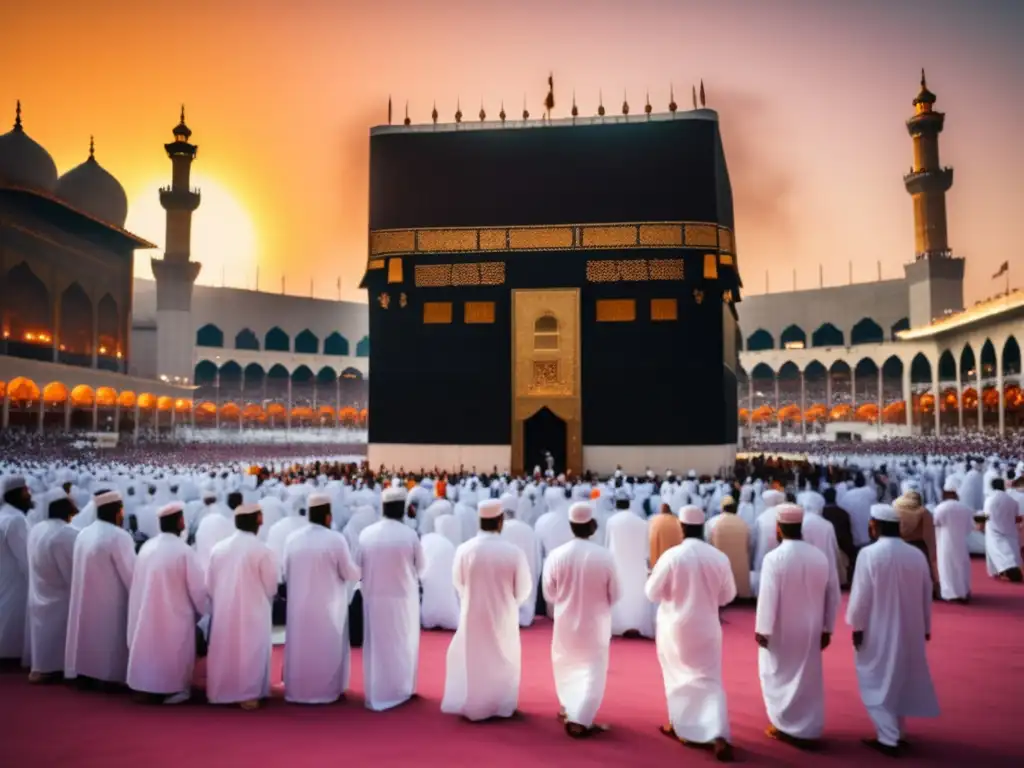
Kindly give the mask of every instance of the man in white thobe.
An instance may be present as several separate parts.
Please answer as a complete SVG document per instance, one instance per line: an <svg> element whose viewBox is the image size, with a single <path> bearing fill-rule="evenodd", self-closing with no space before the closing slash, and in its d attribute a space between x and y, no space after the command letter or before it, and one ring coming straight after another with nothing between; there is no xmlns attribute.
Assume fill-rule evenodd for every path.
<svg viewBox="0 0 1024 768"><path fill-rule="evenodd" d="M546 603L553 606L552 664L561 717L569 736L579 738L606 730L606 726L596 725L594 721L605 691L609 660L613 607L620 597L614 558L608 550L590 540L597 528L591 504L578 501L570 507L568 515L574 540L557 548L545 560L543 575L543 589Z"/></svg>
<svg viewBox="0 0 1024 768"><path fill-rule="evenodd" d="M28 621L30 627L31 659L30 682L41 682L62 676L64 668L66 638L73 569L74 546L79 531L70 523L77 511L73 501L66 495L51 500L47 506L48 518L32 528L28 537L29 584Z"/></svg>
<svg viewBox="0 0 1024 768"><path fill-rule="evenodd" d="M647 599L659 604L656 622L656 646L665 686L670 724L662 727L662 733L690 745L712 745L717 759L724 762L732 759L727 702L722 680L722 633L719 610L736 598L736 589L728 557L704 541L704 513L698 506L686 505L677 513L683 528L683 543L669 549L658 559L646 586Z"/></svg>
<svg viewBox="0 0 1024 768"><path fill-rule="evenodd" d="M126 684L134 691L159 697L167 704L178 704L189 700L196 655L196 625L199 617L209 612L209 601L204 582L204 575L195 553L180 536L185 529L184 504L172 501L156 510L160 534L147 540L138 553L129 599L128 628L129 655Z"/></svg>
<svg viewBox="0 0 1024 768"><path fill-rule="evenodd" d="M71 679L82 677L88 682L122 685L126 682L128 658L127 631L129 596L136 558L135 546L131 535L122 528L124 517L122 496L114 490L95 496L96 520L81 531L76 539L73 556L73 570L65 652L65 677Z"/></svg>
<svg viewBox="0 0 1024 768"><path fill-rule="evenodd" d="M931 633L932 586L929 562L920 550L902 540L900 533L900 514L890 505L876 504L871 509L871 537L877 540L859 553L845 619L853 632L857 677L862 700L877 731L876 739L865 740L865 744L888 756L897 756L904 745L904 717L938 717L939 709L927 662L926 645Z"/></svg>
<svg viewBox="0 0 1024 768"><path fill-rule="evenodd" d="M512 717L517 708L521 675L521 648L519 630L519 607L532 595L531 574L526 557L518 546L500 537L504 519L501 499L485 499L478 504L480 530L476 536L461 545L456 552L453 568L453 580L460 597L461 615L458 629L453 637L447 653L445 687L441 708L444 713L457 714L471 721Z"/></svg>
<svg viewBox="0 0 1024 768"><path fill-rule="evenodd" d="M775 506L785 503L785 494L775 489L770 489L762 493L764 509L757 518L753 532L753 566L750 582L751 590L756 597L758 593L761 565L766 554L774 549L778 544L776 533Z"/></svg>
<svg viewBox="0 0 1024 768"><path fill-rule="evenodd" d="M3 479L3 503L0 507L0 663L16 667L22 659L26 636L26 611L29 587L28 540L29 526L25 515L32 509L32 499L25 478L19 475L12 475Z"/></svg>
<svg viewBox="0 0 1024 768"><path fill-rule="evenodd" d="M217 544L233 535L235 531L233 520L233 510L239 507L242 503L242 493L234 492L228 495L228 507L212 502L208 503L207 509L197 527L195 535L195 545L200 566L206 573L212 551Z"/></svg>
<svg viewBox="0 0 1024 768"><path fill-rule="evenodd" d="M527 523L516 519L519 507L518 499L514 494L506 493L501 498L505 520L502 527L501 536L520 548L526 558L531 574L531 592L529 598L519 606L519 623L521 627L530 627L535 619L537 601L536 594L541 574L541 544L535 532Z"/></svg>
<svg viewBox="0 0 1024 768"><path fill-rule="evenodd" d="M377 711L389 709L406 702L415 694L418 664L420 629L419 579L425 566L423 549L416 532L404 523L406 492L400 488L388 488L381 494L383 518L360 532L356 559L362 575L361 590L364 618L363 659L366 708Z"/></svg>
<svg viewBox="0 0 1024 768"><path fill-rule="evenodd" d="M801 540L801 528L808 518L798 505L786 504L775 508L780 546L766 556L762 567L761 588L756 609L755 638L760 648L758 654L760 681L770 724L766 732L768 736L803 748L821 737L824 727L824 685L821 653L829 644L840 602L839 590L830 588L831 582L837 582L837 574L825 556L813 545Z"/></svg>
<svg viewBox="0 0 1024 768"><path fill-rule="evenodd" d="M648 574L648 557L650 546L647 521L632 511L628 491L620 487L615 494L616 512L610 516L606 524L606 545L615 565L620 596L611 608L611 629L612 635L654 637L654 608L644 592Z"/></svg>
<svg viewBox="0 0 1024 768"><path fill-rule="evenodd" d="M995 482L996 490L984 501L986 560L988 575L1019 584L1023 581L1019 524L1020 520L1020 510L1017 502L1002 489L1002 480L998 478Z"/></svg>
<svg viewBox="0 0 1024 768"><path fill-rule="evenodd" d="M350 585L360 579L360 572L352 557L345 536L332 529L331 500L326 494L310 494L307 503L308 525L301 527L288 538L284 552L284 573L289 592L284 667L285 697L287 701L306 704L328 704L338 700L347 688L350 669L348 618ZM287 521L279 521L277 527Z"/></svg>
<svg viewBox="0 0 1024 768"><path fill-rule="evenodd" d="M246 710L258 709L261 700L269 697L272 650L272 600L277 593L279 568L270 549L257 536L263 521L259 504L241 504L234 509L236 532L213 547L206 573L206 586L211 602L211 615L207 662L207 698L211 704L237 704Z"/></svg>
<svg viewBox="0 0 1024 768"><path fill-rule="evenodd" d="M460 610L458 597L453 581L453 566L457 546L440 531L447 527L442 523L439 531L434 524L445 519L450 519L458 531L458 521L450 511L446 514L435 515L431 521L431 532L422 535L421 540L424 556L424 568L421 578L422 591L421 614L421 624L424 629L442 629L455 631L458 627ZM431 509L439 503L448 504L448 510L452 509L450 502L435 502Z"/></svg>
<svg viewBox="0 0 1024 768"><path fill-rule="evenodd" d="M958 500L957 483L951 476L944 483L941 501L934 510L933 519L936 536L937 560L941 599L965 604L969 599L971 590L971 566L968 540L974 528L974 511Z"/></svg>

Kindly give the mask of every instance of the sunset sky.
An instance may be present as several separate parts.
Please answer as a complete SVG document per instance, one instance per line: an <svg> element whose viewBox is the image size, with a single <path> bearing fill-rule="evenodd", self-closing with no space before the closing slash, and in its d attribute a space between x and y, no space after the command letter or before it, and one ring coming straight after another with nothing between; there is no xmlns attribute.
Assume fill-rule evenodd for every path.
<svg viewBox="0 0 1024 768"><path fill-rule="evenodd" d="M5 7L0 32L0 131L9 129L19 97L26 131L51 152L61 173L85 159L90 135L95 134L97 159L123 183L132 204L128 227L159 244L164 237L156 186L169 183L171 167L163 151L183 101L200 152L193 171L206 196L195 220L194 258L205 263L199 282L253 287L258 260L261 288L277 290L287 270L287 292L308 295L311 277L318 297L335 298L340 276L344 298L365 300L357 287L366 257L368 128L385 122L389 94L399 122L407 99L413 122L429 122L432 101L450 122L459 96L466 115L475 116L481 103L495 117L502 99L511 115L520 113L525 94L532 113L540 114L549 70L556 83L556 116L567 116L573 88L582 114L594 114L600 88L610 113L618 113L625 90L634 113L641 110L647 89L656 110L665 111L671 82L681 107L689 107L691 84L704 78L710 107L719 110L736 201L739 263L748 294L764 292L766 270L773 291L799 287L815 287L821 263L826 284L846 283L851 260L855 281L898 275L914 248L911 205L901 179L911 163L911 144L905 128L922 66L947 118L940 156L957 174L948 201L951 246L967 260L967 299L976 300L1003 288L991 275L1008 259L1014 284L1024 286L1024 140L1024 3L1013 0L860 0L785 0L709 2L678 0L517 0L296 0L122 1L39 0ZM145 252L137 274L150 275Z"/></svg>

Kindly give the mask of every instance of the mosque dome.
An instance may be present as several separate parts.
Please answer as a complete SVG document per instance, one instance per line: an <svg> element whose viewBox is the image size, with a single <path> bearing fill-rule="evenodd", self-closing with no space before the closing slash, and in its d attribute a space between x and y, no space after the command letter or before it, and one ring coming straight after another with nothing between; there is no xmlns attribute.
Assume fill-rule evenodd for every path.
<svg viewBox="0 0 1024 768"><path fill-rule="evenodd" d="M57 184L56 195L75 208L103 221L123 228L127 217L128 203L125 191L116 178L103 168L95 159L93 144L90 140L89 156L87 160L61 176Z"/></svg>
<svg viewBox="0 0 1024 768"><path fill-rule="evenodd" d="M16 118L13 130L0 136L0 182L49 192L53 191L57 183L57 170L53 160L47 151L24 132L21 121L21 109L19 101L16 110Z"/></svg>

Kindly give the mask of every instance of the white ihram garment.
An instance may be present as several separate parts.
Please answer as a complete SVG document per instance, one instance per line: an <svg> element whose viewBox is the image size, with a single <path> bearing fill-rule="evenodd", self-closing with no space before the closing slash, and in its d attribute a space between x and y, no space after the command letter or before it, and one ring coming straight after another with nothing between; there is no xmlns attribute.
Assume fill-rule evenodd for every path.
<svg viewBox="0 0 1024 768"><path fill-rule="evenodd" d="M195 545L199 563L204 572L208 570L211 554L215 546L235 533L235 527L232 519L219 512L209 512L202 519L197 528L195 536Z"/></svg>
<svg viewBox="0 0 1024 768"><path fill-rule="evenodd" d="M614 558L607 549L590 541L577 538L552 552L544 563L543 588L546 603L554 606L554 627L552 637L552 665L557 696L568 722L588 727L592 726L605 692L612 630L612 611L620 596Z"/></svg>
<svg viewBox="0 0 1024 768"><path fill-rule="evenodd" d="M279 520L269 529L266 542L281 570L280 580L284 582L285 554L286 545L291 535L302 529L310 523L306 517L297 514Z"/></svg>
<svg viewBox="0 0 1024 768"><path fill-rule="evenodd" d="M361 592L363 599L364 622L363 663L366 708L378 711L389 709L406 702L415 692L417 676L420 630L419 578L424 570L424 553L418 536L411 528L396 520L385 518L364 529L360 535L356 561L362 572Z"/></svg>
<svg viewBox="0 0 1024 768"><path fill-rule="evenodd" d="M266 698L270 691L270 671L272 648L272 600L277 592L279 568L270 549L252 533L237 529L234 534L214 546L206 573L206 586L211 602L211 614L207 666L207 697L211 704L231 704Z"/></svg>
<svg viewBox="0 0 1024 768"><path fill-rule="evenodd" d="M456 548L449 539L440 533L433 532L422 535L421 544L423 549L425 566L421 579L422 587L421 624L424 629L441 629L454 630L458 628L460 611L458 596L452 580L453 566Z"/></svg>
<svg viewBox="0 0 1024 768"><path fill-rule="evenodd" d="M110 523L97 519L79 533L74 546L73 569L65 654L65 676L70 679L80 675L112 683L125 683L128 659L127 628L129 595L136 558L134 541L128 532Z"/></svg>
<svg viewBox="0 0 1024 768"><path fill-rule="evenodd" d="M534 621L536 610L536 591L540 582L541 560L541 547L539 539L534 531L528 524L517 519L506 519L503 524L502 537L519 547L526 558L531 573L531 593L527 600L519 606L519 623L521 627L530 627Z"/></svg>
<svg viewBox="0 0 1024 768"><path fill-rule="evenodd" d="M25 514L8 504L3 504L0 508L0 659L18 659L22 657L27 633L26 610L28 599L29 570L27 545L29 529Z"/></svg>
<svg viewBox="0 0 1024 768"><path fill-rule="evenodd" d="M936 534L937 562L941 594L943 600L966 599L971 593L971 567L968 540L974 528L974 513L970 508L956 500L945 500L936 507L933 517Z"/></svg>
<svg viewBox="0 0 1024 768"><path fill-rule="evenodd" d="M65 649L73 572L74 547L79 530L61 519L47 519L32 528L28 537L28 555L30 572L27 620L30 626L32 671L44 674L63 672L65 661Z"/></svg>
<svg viewBox="0 0 1024 768"><path fill-rule="evenodd" d="M648 575L648 560L650 548L647 522L629 510L622 510L612 515L608 520L606 545L614 561L620 594L619 600L615 602L611 610L612 635L620 636L630 630L638 631L643 637L654 637L654 607L646 597L645 588Z"/></svg>
<svg viewBox="0 0 1024 768"><path fill-rule="evenodd" d="M888 746L897 746L897 739L892 739L892 723L903 717L937 717L939 710L926 657L926 637L931 631L932 586L929 563L920 550L896 537L884 537L859 552L845 620L854 632L863 632L863 644L854 654L861 698L876 725L879 741Z"/></svg>
<svg viewBox="0 0 1024 768"><path fill-rule="evenodd" d="M722 683L722 632L718 610L735 599L736 589L728 557L704 541L687 538L681 544L667 550L659 559L646 586L647 599L659 603L656 624L656 645L665 685L669 719L678 737L692 743L708 743L720 738L728 740L730 734L726 696Z"/></svg>
<svg viewBox="0 0 1024 768"><path fill-rule="evenodd" d="M162 533L146 542L138 552L129 599L128 634L129 657L126 682L132 690L155 694L171 694L189 691L195 662L196 623L200 615L208 613L209 603L204 581L204 575L194 551L175 534Z"/></svg>
<svg viewBox="0 0 1024 768"><path fill-rule="evenodd" d="M517 708L521 673L521 650L518 608L531 594L531 576L526 557L519 548L496 533L480 531L477 536L461 545L456 552L452 578L460 598L461 612L459 628L453 637L447 653L445 689L441 707L442 712L461 715L469 720L477 721L495 717L510 717Z"/></svg>
<svg viewBox="0 0 1024 768"><path fill-rule="evenodd" d="M317 524L308 524L290 536L285 547L283 572L288 586L287 617L284 669L285 697L287 701L309 704L324 704L336 701L344 692L348 684L350 668L348 621L350 585L360 579L360 572L352 557L345 537L340 533Z"/></svg>
<svg viewBox="0 0 1024 768"><path fill-rule="evenodd" d="M839 605L839 592L829 589L830 580L835 580L835 572L824 555L813 545L804 541L784 540L779 547L765 557L761 573L761 588L757 603L755 633L769 638L768 648L759 648L758 657L759 674L768 717L772 725L789 736L811 740L819 738L824 730L824 689L821 642L822 633L832 634Z"/></svg>
<svg viewBox="0 0 1024 768"><path fill-rule="evenodd" d="M984 503L984 509L987 519L985 525L986 562L989 576L996 576L1013 568L1020 568L1022 564L1021 557L1020 534L1015 521L1020 511L1017 502L1004 491L997 491L992 493Z"/></svg>

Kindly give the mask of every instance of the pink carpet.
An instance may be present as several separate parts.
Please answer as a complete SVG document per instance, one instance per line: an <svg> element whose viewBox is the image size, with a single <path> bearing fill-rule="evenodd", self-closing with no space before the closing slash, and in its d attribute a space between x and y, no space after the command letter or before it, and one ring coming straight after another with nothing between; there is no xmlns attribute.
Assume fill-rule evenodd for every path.
<svg viewBox="0 0 1024 768"><path fill-rule="evenodd" d="M524 670L520 699L523 721L471 725L439 711L449 633L423 633L418 700L384 714L363 709L360 652L354 654L352 685L346 701L324 708L285 704L278 689L269 705L257 712L207 706L151 707L134 704L128 696L79 692L61 687L34 687L20 674L0 675L0 765L10 768L53 766L151 768L228 766L411 765L479 766L655 766L711 761L710 755L686 749L659 735L656 729L665 719L663 689L653 641L614 641L608 687L600 719L612 725L612 732L583 743L568 739L556 721L556 703L550 669L550 624L545 621L522 633ZM937 604L929 658L942 709L939 719L909 721L912 750L898 765L1020 765L1024 749L1024 722L1020 717L1024 675L1024 588L993 582L984 575L983 561L974 561L975 602L967 607ZM727 610L725 629L725 674L737 761L768 766L854 766L892 762L860 746L859 739L873 733L857 692L849 633L842 625L825 657L827 700L826 751L809 756L763 737L766 721L758 679L751 607Z"/></svg>

